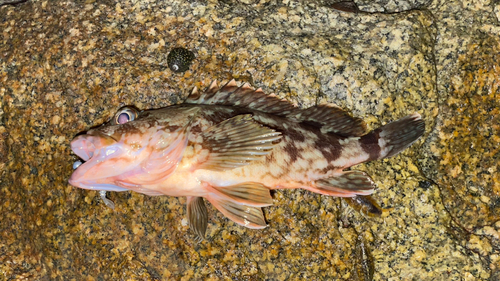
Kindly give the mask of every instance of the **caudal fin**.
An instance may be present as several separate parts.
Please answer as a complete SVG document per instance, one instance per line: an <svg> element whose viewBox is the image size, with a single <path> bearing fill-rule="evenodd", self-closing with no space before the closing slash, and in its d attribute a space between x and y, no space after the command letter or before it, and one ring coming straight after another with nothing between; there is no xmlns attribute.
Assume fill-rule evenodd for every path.
<svg viewBox="0 0 500 281"><path fill-rule="evenodd" d="M425 124L419 113L415 113L381 127L362 137L361 141L364 145L365 150L371 155L370 160L380 159L394 156L408 147L419 138L422 136L425 130Z"/></svg>

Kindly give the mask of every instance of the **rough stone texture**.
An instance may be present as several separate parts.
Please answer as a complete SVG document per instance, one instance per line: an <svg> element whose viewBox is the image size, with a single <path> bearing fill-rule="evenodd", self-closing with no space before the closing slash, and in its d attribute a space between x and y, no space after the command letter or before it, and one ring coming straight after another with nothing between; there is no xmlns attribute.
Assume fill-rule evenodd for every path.
<svg viewBox="0 0 500 281"><path fill-rule="evenodd" d="M403 13L348 13L336 11L318 1L106 1L36 1L0 7L0 214L0 279L58 280L161 280L222 279L245 280L371 280L418 280L498 280L500 223L499 218L499 101L500 4L495 1L435 1L423 6L415 1L375 2L364 11L383 11ZM76 189L66 183L76 159L68 147L74 135L107 120L122 105L134 105L142 109L157 108L181 102L193 87L205 88L213 79L224 80L233 78L250 83L305 107L330 101L365 119L371 129L416 111L423 115L428 129L423 139L397 157L355 167L368 172L379 186L374 198L386 209L379 219L355 212L341 200L298 190L274 191L275 205L264 209L270 227L263 230L249 230L233 224L211 207L207 240L197 244L187 225L183 198L153 197L128 192L107 194L116 203L115 211L104 206L97 192ZM190 49L197 55L189 71L177 75L167 68L166 56L174 46Z"/></svg>
<svg viewBox="0 0 500 281"><path fill-rule="evenodd" d="M433 1L429 0L378 0L374 1L366 0L358 0L354 1L361 11L368 12L374 12L393 13L406 11L420 9L426 9L428 5Z"/></svg>

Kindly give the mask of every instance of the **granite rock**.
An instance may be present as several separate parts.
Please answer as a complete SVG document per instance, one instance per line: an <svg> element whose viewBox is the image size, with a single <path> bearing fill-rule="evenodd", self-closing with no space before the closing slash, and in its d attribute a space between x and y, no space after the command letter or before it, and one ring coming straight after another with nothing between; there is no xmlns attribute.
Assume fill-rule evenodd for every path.
<svg viewBox="0 0 500 281"><path fill-rule="evenodd" d="M379 0L375 1L363 0L354 1L361 11L368 12L394 13L395 13L413 10L423 10L427 8L427 6L433 1L425 0Z"/></svg>
<svg viewBox="0 0 500 281"><path fill-rule="evenodd" d="M180 1L138 0L70 1L34 1L0 7L0 208L0 280L62 280L198 280L266 280L486 280L498 277L500 223L498 218L499 104L499 5L494 1L459 2L435 1L422 6L416 1L381 2L390 13L345 13L314 1ZM378 187L374 197L385 210L379 219L355 212L339 198L322 196L301 190L273 191L274 205L264 210L269 226L263 230L248 230L229 221L209 205L208 239L198 244L187 224L184 198L154 197L128 192L107 194L116 206L114 211L104 205L97 192L77 189L66 183L77 157L70 152L69 143L76 134L107 121L122 105L134 105L142 110L180 103L194 87L205 88L214 80L234 79L260 87L303 107L332 102L363 118L372 129L413 112L421 113L426 123L426 134L420 141L396 157L354 167L370 173ZM195 52L195 59L187 72L173 73L167 66L168 51L178 46Z"/></svg>

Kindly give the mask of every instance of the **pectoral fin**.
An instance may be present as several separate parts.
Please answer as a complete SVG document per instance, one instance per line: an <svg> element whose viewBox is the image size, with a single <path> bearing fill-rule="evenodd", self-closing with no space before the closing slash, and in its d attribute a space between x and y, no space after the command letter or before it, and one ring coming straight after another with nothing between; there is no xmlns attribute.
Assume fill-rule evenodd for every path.
<svg viewBox="0 0 500 281"><path fill-rule="evenodd" d="M247 165L253 161L258 160L269 153L282 137L280 132L275 131L254 121L249 113L245 115L239 115L222 122L203 132L204 143L209 147L210 152L207 158L199 163L197 168L221 171Z"/></svg>
<svg viewBox="0 0 500 281"><path fill-rule="evenodd" d="M313 191L321 194L334 196L341 197L352 197L356 195L369 195L373 193L375 185L372 179L365 173L361 171L346 171L340 175L327 179L323 179L316 181L316 187L310 189Z"/></svg>
<svg viewBox="0 0 500 281"><path fill-rule="evenodd" d="M202 197L197 197L187 196L187 214L190 227L198 237L201 241L204 239L207 227L208 220L208 216L207 209L204 202Z"/></svg>
<svg viewBox="0 0 500 281"><path fill-rule="evenodd" d="M100 191L99 192L100 196L102 200L105 204L105 205L114 210L115 206L114 202L106 197L106 191L104 190Z"/></svg>

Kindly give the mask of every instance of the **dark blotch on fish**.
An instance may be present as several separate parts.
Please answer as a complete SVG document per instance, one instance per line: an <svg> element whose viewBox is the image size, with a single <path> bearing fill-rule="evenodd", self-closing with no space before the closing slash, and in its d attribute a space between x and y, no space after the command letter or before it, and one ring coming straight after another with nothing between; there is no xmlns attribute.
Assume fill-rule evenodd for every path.
<svg viewBox="0 0 500 281"><path fill-rule="evenodd" d="M298 158L300 154L299 150L298 149L293 143L288 143L284 148L285 151L289 154L290 158L290 163L294 163Z"/></svg>
<svg viewBox="0 0 500 281"><path fill-rule="evenodd" d="M314 146L315 146L317 150L319 150L325 159L329 162L331 162L340 157L342 149L338 142L327 143L323 142L318 139L314 142Z"/></svg>
<svg viewBox="0 0 500 281"><path fill-rule="evenodd" d="M182 48L173 48L168 55L167 60L168 67L173 71L177 73L179 73L187 71L195 57L195 55L190 51L186 49Z"/></svg>
<svg viewBox="0 0 500 281"><path fill-rule="evenodd" d="M380 153L380 146L378 145L379 133L375 131L374 133L365 138L360 139L360 145L363 149L364 151L370 155L370 158L377 158ZM378 144L376 145L373 144Z"/></svg>
<svg viewBox="0 0 500 281"><path fill-rule="evenodd" d="M320 123L320 122L308 120L307 121L303 121L299 123L305 126L309 126L314 127L320 129L322 128L323 124Z"/></svg>

